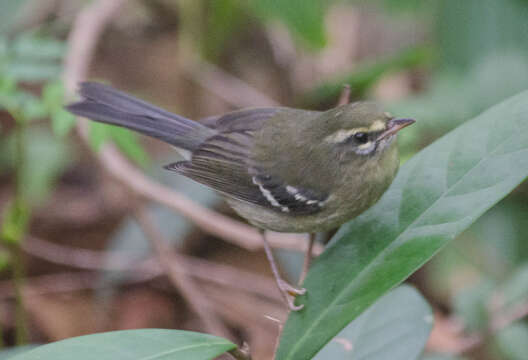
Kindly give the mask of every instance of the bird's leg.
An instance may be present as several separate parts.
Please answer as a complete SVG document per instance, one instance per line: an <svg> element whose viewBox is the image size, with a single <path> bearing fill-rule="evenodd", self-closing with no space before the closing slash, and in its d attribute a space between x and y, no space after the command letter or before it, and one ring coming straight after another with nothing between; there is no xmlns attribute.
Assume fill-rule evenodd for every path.
<svg viewBox="0 0 528 360"><path fill-rule="evenodd" d="M298 311L302 309L305 305L295 305L294 300L297 295L302 295L306 293L306 290L303 288L299 289L291 285L287 281L283 280L279 273L278 268L273 255L272 250L266 237L266 233L262 230L260 230L261 235L263 240L264 249L268 260L270 264L272 272L280 292L284 300L287 304L290 310L294 311Z"/></svg>
<svg viewBox="0 0 528 360"><path fill-rule="evenodd" d="M316 234L314 233L310 233L309 236L308 245L305 254L302 271L300 276L299 279L299 286L303 283L309 269L313 255L313 247L315 242Z"/></svg>

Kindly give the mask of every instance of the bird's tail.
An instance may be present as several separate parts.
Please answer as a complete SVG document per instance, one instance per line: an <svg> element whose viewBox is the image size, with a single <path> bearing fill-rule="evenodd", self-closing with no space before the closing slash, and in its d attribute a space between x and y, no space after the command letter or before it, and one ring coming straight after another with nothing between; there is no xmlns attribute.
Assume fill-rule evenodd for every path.
<svg viewBox="0 0 528 360"><path fill-rule="evenodd" d="M66 107L71 112L76 115L88 118L95 121L124 127L161 140L177 147L192 151L196 148L206 139L216 134L214 130L194 121L154 106L103 84L91 82L80 83L79 93L83 99Z"/></svg>

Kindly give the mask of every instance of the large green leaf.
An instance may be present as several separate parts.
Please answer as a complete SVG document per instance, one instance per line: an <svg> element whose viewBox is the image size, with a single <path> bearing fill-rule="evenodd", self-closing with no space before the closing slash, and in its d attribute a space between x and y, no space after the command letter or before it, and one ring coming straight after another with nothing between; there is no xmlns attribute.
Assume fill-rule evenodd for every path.
<svg viewBox="0 0 528 360"><path fill-rule="evenodd" d="M462 358L454 355L446 354L427 354L422 357L421 360L465 360L465 358Z"/></svg>
<svg viewBox="0 0 528 360"><path fill-rule="evenodd" d="M430 307L420 294L412 287L403 285L387 294L345 328L315 356L314 360L346 359L355 360L365 359L388 360L412 360L417 358L424 348L432 328L433 316Z"/></svg>
<svg viewBox="0 0 528 360"><path fill-rule="evenodd" d="M102 333L72 338L42 346L14 357L9 360L69 360L73 358L77 360L112 360L116 359L127 360L167 360L171 359L200 360L212 359L227 351L234 349L236 346L227 340L210 335L176 330L148 329L130 330Z"/></svg>
<svg viewBox="0 0 528 360"><path fill-rule="evenodd" d="M0 351L0 360L6 360L11 359L15 356L31 350L38 346L39 345L35 345L31 344L33 345L26 345L9 348Z"/></svg>
<svg viewBox="0 0 528 360"><path fill-rule="evenodd" d="M376 205L340 229L324 253L315 261L305 283L308 293L299 300L306 306L302 311L291 314L286 324L278 351L277 360L290 359L301 360L310 358L345 326L387 291L405 279L435 254L439 249L465 229L487 210L511 191L528 176L528 91L504 102L452 131L423 150L404 164L393 184Z"/></svg>

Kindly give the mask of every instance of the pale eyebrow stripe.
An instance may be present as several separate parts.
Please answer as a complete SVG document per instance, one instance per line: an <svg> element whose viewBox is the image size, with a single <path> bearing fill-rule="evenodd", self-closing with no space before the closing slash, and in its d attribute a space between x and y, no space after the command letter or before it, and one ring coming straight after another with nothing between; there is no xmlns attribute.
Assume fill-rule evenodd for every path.
<svg viewBox="0 0 528 360"><path fill-rule="evenodd" d="M360 132L364 132L369 133L382 131L386 129L386 123L380 120L376 120L369 128L365 127L360 127L352 129L345 130L343 129L339 130L332 134L324 138L324 141L334 143L339 143L344 141L353 135Z"/></svg>
<svg viewBox="0 0 528 360"><path fill-rule="evenodd" d="M360 127L358 128L357 128L346 130L341 129L323 139L327 142L338 143L342 142L351 136L357 133L362 132L369 132L369 129L365 127Z"/></svg>
<svg viewBox="0 0 528 360"><path fill-rule="evenodd" d="M381 131L386 129L386 123L380 120L377 120L370 126L369 131L370 132L374 132Z"/></svg>

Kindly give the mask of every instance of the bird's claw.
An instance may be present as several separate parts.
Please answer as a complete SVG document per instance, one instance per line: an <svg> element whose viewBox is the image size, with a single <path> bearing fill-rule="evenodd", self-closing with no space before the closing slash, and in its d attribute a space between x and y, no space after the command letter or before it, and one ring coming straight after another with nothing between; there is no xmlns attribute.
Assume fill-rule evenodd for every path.
<svg viewBox="0 0 528 360"><path fill-rule="evenodd" d="M283 280L280 280L279 284L280 290L294 297L297 296L303 295L307 292L305 288L299 288L295 287Z"/></svg>
<svg viewBox="0 0 528 360"><path fill-rule="evenodd" d="M294 297L293 299L290 295L287 299L288 306L291 311L299 311L303 309L304 308L304 304L296 305L294 303Z"/></svg>
<svg viewBox="0 0 528 360"><path fill-rule="evenodd" d="M297 288L293 286L281 279L278 284L280 290L283 294L288 306L291 311L298 311L304 308L303 304L299 305L295 305L294 302L296 296L303 295L306 293L306 289L302 288Z"/></svg>

